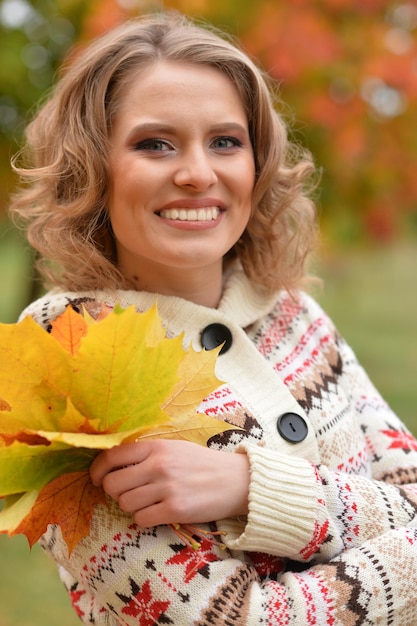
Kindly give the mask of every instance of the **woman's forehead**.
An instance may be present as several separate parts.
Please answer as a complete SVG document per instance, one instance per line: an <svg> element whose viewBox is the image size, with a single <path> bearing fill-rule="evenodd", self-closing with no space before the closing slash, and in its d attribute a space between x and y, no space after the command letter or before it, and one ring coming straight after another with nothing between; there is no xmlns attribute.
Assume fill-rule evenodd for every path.
<svg viewBox="0 0 417 626"><path fill-rule="evenodd" d="M237 83L225 72L215 65L178 60L162 59L131 69L128 74L124 75L117 90L113 93L121 103L132 98L136 92L141 98L146 95L161 99L167 99L172 102L185 91L193 90L196 95L202 98L208 97L211 92L222 89L226 92L233 91L237 100L246 108L246 103L242 95L242 91Z"/></svg>
<svg viewBox="0 0 417 626"><path fill-rule="evenodd" d="M248 124L246 109L239 93L233 82L224 74L216 68L188 63L164 61L150 66L144 71L132 76L121 93L114 121L114 127L127 126L134 128L138 126L171 126L175 129L176 125L199 125L234 128L239 126L246 132Z"/></svg>

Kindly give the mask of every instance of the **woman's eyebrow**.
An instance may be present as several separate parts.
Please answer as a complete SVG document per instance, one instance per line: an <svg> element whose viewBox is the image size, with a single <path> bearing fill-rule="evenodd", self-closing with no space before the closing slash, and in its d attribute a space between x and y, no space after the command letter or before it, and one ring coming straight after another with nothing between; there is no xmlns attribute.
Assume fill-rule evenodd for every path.
<svg viewBox="0 0 417 626"><path fill-rule="evenodd" d="M247 128L241 124L236 122L223 122L225 123L217 124L210 128L211 132L218 132L218 133L234 131L247 133Z"/></svg>
<svg viewBox="0 0 417 626"><path fill-rule="evenodd" d="M173 133L175 129L172 125L169 125L165 123L153 122L147 122L135 125L129 132L128 137L134 136L139 133L148 132L160 132Z"/></svg>

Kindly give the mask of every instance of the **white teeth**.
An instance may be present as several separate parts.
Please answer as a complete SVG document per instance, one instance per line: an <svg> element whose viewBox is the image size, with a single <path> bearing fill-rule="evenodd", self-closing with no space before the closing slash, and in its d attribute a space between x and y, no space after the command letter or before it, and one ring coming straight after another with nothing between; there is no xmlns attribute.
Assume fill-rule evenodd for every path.
<svg viewBox="0 0 417 626"><path fill-rule="evenodd" d="M172 209L164 210L160 212L161 217L172 220L187 221L209 221L217 219L220 211L217 207L205 207L207 208L193 209Z"/></svg>

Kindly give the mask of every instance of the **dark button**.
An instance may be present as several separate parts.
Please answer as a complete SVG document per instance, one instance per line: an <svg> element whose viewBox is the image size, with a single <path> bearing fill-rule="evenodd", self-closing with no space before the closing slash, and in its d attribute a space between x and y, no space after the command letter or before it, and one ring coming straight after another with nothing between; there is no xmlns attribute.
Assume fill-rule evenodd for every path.
<svg viewBox="0 0 417 626"><path fill-rule="evenodd" d="M288 412L281 415L277 421L277 429L280 435L287 441L293 443L298 443L302 441L307 437L308 429L306 422L303 417L295 413Z"/></svg>
<svg viewBox="0 0 417 626"><path fill-rule="evenodd" d="M232 334L228 327L219 323L213 323L204 328L201 334L201 342L203 347L207 350L211 350L223 344L219 354L223 354L228 351L232 344L233 340Z"/></svg>

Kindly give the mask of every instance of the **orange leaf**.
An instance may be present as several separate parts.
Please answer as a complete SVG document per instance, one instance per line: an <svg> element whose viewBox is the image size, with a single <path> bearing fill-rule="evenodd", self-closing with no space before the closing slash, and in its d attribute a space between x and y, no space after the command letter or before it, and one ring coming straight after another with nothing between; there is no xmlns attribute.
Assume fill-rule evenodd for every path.
<svg viewBox="0 0 417 626"><path fill-rule="evenodd" d="M13 434L4 433L0 433L0 438L5 444L7 446L11 445L12 443L16 441L30 445L34 446L38 445L42 445L46 446L50 445L50 441L41 435L34 433L29 433L25 431L20 431Z"/></svg>
<svg viewBox="0 0 417 626"><path fill-rule="evenodd" d="M82 471L62 475L52 481L41 490L34 505L29 513L10 535L15 535L20 533L25 534L31 547L33 546L47 529L48 524L59 524L70 555L79 541L89 535L90 522L96 504L107 504L105 494L101 487L96 487L92 484L88 471Z"/></svg>
<svg viewBox="0 0 417 626"><path fill-rule="evenodd" d="M52 322L52 327L51 334L66 351L73 355L77 353L80 347L82 338L86 335L88 326L83 317L79 314L70 306L68 306L63 314L59 316L56 320Z"/></svg>

